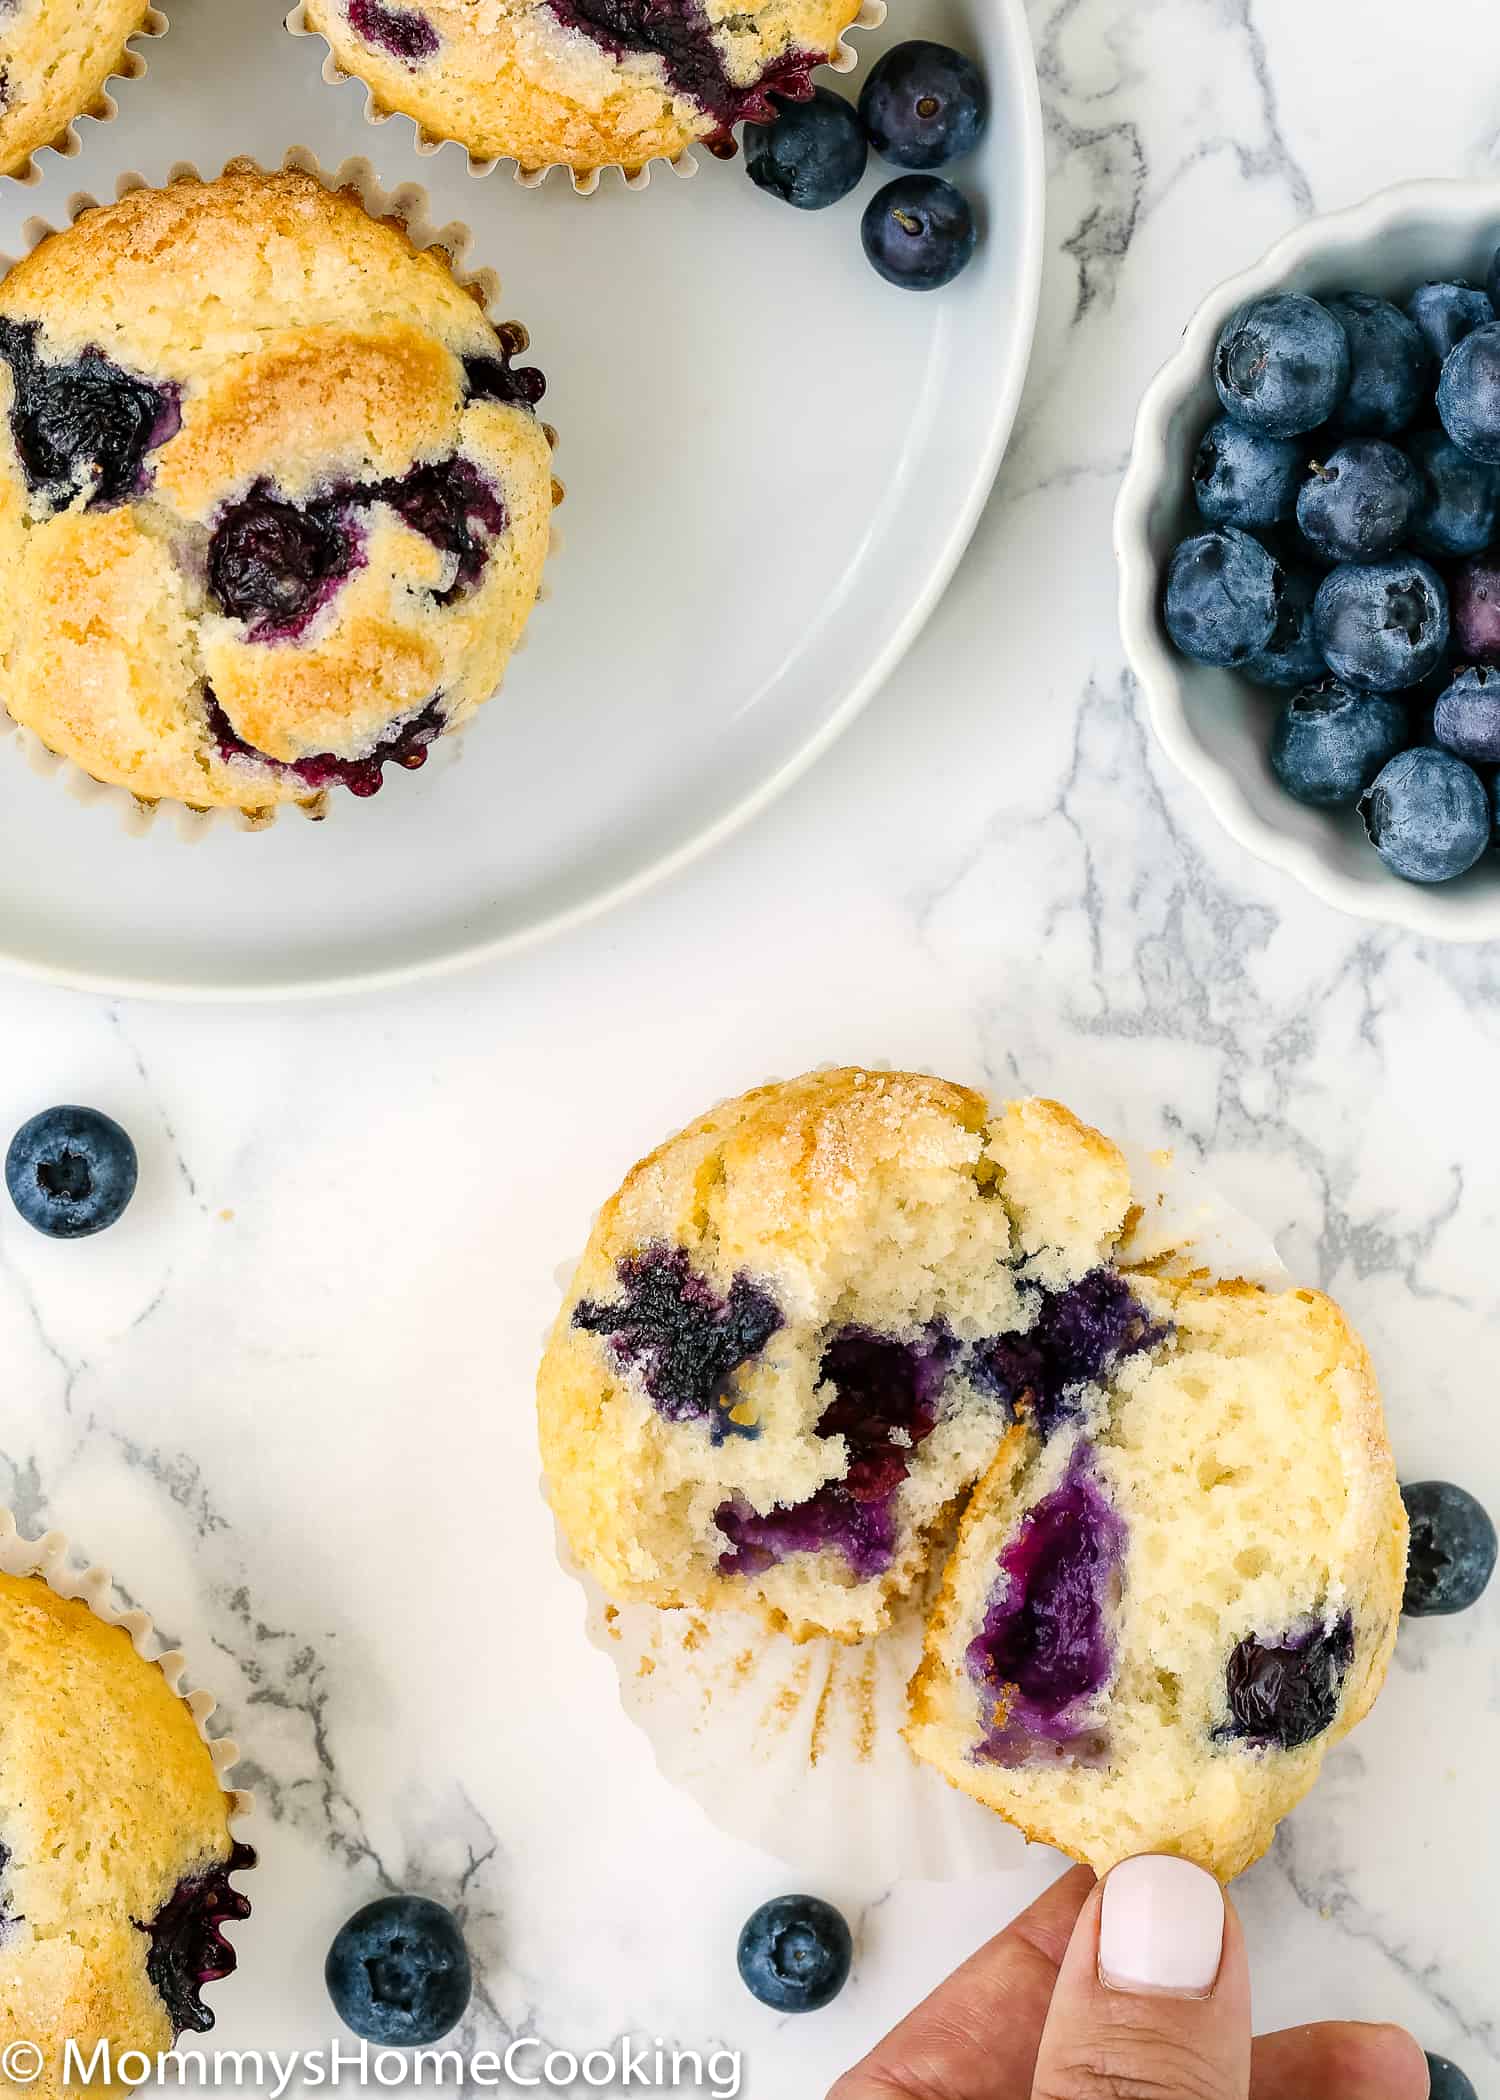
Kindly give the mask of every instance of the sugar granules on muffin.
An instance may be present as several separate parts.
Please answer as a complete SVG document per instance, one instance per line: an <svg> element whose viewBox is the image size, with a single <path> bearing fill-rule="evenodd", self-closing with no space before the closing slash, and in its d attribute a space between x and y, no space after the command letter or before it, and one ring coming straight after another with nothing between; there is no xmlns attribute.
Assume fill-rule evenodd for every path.
<svg viewBox="0 0 1500 2100"><path fill-rule="evenodd" d="M36 151L58 142L78 115L101 113L105 82L126 63L126 40L159 21L150 0L10 0L0 12L0 174L21 175Z"/></svg>
<svg viewBox="0 0 1500 2100"><path fill-rule="evenodd" d="M839 55L843 34L860 16L859 0L782 0L748 8L717 0L428 0L303 0L302 22L325 39L340 67L365 81L382 109L410 114L430 137L460 140L477 159L509 158L528 171L564 164L579 173L610 165L637 171L655 158L674 160L696 141L719 153L733 150L733 128L742 120L769 122L775 111L768 95L805 96L813 69Z"/></svg>
<svg viewBox="0 0 1500 2100"><path fill-rule="evenodd" d="M271 174L238 162L217 179L137 190L46 239L0 283L0 700L50 750L140 799L260 813L288 801L316 807L330 787L373 794L386 764L418 766L437 736L468 719L495 689L537 596L554 503L548 434L535 415L542 375L514 363L525 332L497 332L440 252L418 250L404 231L298 168Z"/></svg>
<svg viewBox="0 0 1500 2100"><path fill-rule="evenodd" d="M0 1574L0 1651L5 1683L0 1735L0 2046L22 2040L41 2049L45 2068L28 2090L50 2096L66 2091L64 2042L72 2040L85 2063L101 2041L154 2058L184 2033L213 2025L202 1988L234 1971L236 1956L221 1927L249 1914L249 1901L229 1878L254 1856L229 1830L237 1800L225 1791L193 1713L157 1664L139 1655L125 1626L105 1623L82 1599L59 1596L40 1576Z"/></svg>

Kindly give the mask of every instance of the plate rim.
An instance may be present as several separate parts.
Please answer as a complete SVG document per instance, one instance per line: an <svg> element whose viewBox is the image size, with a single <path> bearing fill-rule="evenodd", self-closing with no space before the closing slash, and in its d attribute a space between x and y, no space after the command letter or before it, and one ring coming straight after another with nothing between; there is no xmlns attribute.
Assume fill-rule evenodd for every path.
<svg viewBox="0 0 1500 2100"><path fill-rule="evenodd" d="M880 690L917 638L946 592L983 514L1015 426L1034 348L1045 259L1046 172L1044 123L1035 51L1022 0L998 0L998 27L1019 85L1019 151L1023 204L1018 268L1013 303L1019 319L1018 350L1010 371L992 396L989 425L967 496L953 516L946 540L897 630L818 728L785 760L702 829L614 882L527 924L398 964L209 985L170 975L103 972L18 956L0 950L0 968L10 975L57 987L117 998L200 1006L242 1007L330 1000L433 983L537 947L603 916L673 878L737 833L779 798L826 753Z"/></svg>

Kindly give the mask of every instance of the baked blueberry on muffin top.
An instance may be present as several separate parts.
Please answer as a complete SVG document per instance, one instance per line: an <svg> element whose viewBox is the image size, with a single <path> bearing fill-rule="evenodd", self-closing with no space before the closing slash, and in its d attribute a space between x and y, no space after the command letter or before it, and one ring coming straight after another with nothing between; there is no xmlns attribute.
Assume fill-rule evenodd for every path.
<svg viewBox="0 0 1500 2100"><path fill-rule="evenodd" d="M74 118L97 111L107 79L120 68L128 39L145 27L152 0L5 0L0 6L0 174L21 174L36 151L58 141Z"/></svg>
<svg viewBox="0 0 1500 2100"><path fill-rule="evenodd" d="M105 1624L81 1600L61 1598L39 1577L0 1575L0 1649L5 1685L0 1736L0 2047L23 2040L40 2047L47 2064L31 2091L49 2096L62 2092L63 2042L71 2037L86 2060L99 2041L152 2056L171 2047L178 2034L213 2026L203 1987L233 1972L236 1957L222 1927L249 1914L249 1901L230 1878L254 1856L228 1829L231 1806L192 1713L155 1663L141 1659L124 1628Z"/></svg>
<svg viewBox="0 0 1500 2100"><path fill-rule="evenodd" d="M493 692L537 595L553 498L548 437L535 412L544 381L519 359L525 331L493 327L438 253L418 251L402 231L296 169L268 175L242 162L216 180L134 192L45 240L0 286L0 699L50 749L140 798L260 812L285 801L317 807L328 788L375 793L386 765L419 766L436 737L467 718Z"/></svg>
<svg viewBox="0 0 1500 2100"><path fill-rule="evenodd" d="M462 141L476 157L511 157L527 170L565 164L578 172L613 165L635 170L655 158L674 158L696 141L719 153L733 151L733 129L741 120L770 121L775 111L768 95L806 96L812 70L830 59L859 11L859 0L770 0L748 7L725 0L401 0L305 0L305 22L326 39L340 65L366 82L382 107L411 115L430 135Z"/></svg>

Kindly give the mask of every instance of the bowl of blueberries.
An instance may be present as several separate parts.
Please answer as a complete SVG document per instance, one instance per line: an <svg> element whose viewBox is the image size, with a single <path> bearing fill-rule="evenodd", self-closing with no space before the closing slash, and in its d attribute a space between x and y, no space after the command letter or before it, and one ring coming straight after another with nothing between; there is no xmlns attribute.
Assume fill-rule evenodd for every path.
<svg viewBox="0 0 1500 2100"><path fill-rule="evenodd" d="M1432 181L1399 185L1352 209L1307 222L1206 300L1144 399L1114 521L1123 641L1159 740L1237 840L1341 909L1444 939L1500 938L1500 184Z"/></svg>

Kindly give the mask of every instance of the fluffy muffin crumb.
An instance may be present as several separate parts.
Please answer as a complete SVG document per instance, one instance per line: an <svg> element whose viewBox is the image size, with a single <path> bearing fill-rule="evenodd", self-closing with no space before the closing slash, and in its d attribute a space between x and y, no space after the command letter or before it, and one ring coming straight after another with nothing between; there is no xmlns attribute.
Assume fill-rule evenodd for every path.
<svg viewBox="0 0 1500 2100"><path fill-rule="evenodd" d="M0 174L20 175L35 152L58 141L74 118L97 111L107 79L120 68L128 39L143 29L152 0L11 0L0 15Z"/></svg>

